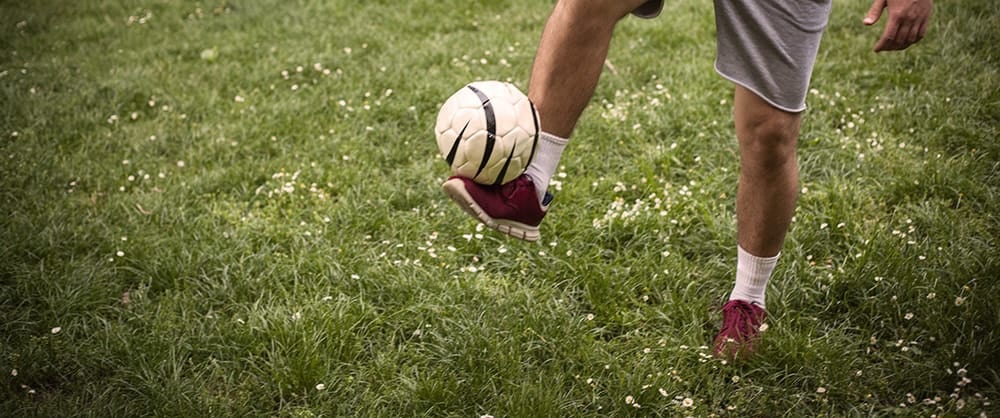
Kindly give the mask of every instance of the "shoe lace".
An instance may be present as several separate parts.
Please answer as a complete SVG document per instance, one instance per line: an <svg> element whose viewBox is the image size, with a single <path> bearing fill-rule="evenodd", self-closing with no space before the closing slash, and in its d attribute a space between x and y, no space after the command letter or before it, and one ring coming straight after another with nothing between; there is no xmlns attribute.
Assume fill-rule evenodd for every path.
<svg viewBox="0 0 1000 418"><path fill-rule="evenodd" d="M747 337L755 334L757 330L756 317L751 304L739 300L728 303L724 308L724 313L723 329L736 331L736 335L740 337Z"/></svg>
<svg viewBox="0 0 1000 418"><path fill-rule="evenodd" d="M501 192L504 197L510 200L518 190L518 189L522 187L523 180L519 178L514 181L508 183L501 186Z"/></svg>

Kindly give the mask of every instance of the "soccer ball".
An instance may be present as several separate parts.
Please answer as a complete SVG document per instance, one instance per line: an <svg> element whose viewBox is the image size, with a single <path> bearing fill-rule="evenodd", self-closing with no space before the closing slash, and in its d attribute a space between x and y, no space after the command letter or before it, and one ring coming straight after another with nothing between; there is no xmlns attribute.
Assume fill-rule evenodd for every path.
<svg viewBox="0 0 1000 418"><path fill-rule="evenodd" d="M501 185L513 180L522 174L532 159L538 142L539 120L535 107L523 93L510 83L495 81L478 81L469 84L455 93L443 104L437 118L435 130L439 150L455 175L467 178L484 185Z"/></svg>

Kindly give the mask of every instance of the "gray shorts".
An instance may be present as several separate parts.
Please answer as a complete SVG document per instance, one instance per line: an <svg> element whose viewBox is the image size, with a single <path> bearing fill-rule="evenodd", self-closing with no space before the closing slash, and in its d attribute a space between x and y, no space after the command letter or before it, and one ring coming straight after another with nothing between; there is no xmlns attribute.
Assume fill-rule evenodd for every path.
<svg viewBox="0 0 1000 418"><path fill-rule="evenodd" d="M714 0L717 31L717 53L715 69L721 76L752 91L777 108L790 112L799 112L805 109L805 99L813 67L822 35L830 13L832 0Z"/></svg>

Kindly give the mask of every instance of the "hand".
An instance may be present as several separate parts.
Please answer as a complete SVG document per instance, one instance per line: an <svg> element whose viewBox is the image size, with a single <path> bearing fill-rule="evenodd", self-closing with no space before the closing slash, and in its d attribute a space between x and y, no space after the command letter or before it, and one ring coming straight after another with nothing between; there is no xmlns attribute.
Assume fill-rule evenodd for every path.
<svg viewBox="0 0 1000 418"><path fill-rule="evenodd" d="M926 32L932 11L932 0L874 0L863 21L866 26L870 26L878 21L884 9L888 9L888 19L881 37L874 46L874 52L898 50L903 50L921 40Z"/></svg>

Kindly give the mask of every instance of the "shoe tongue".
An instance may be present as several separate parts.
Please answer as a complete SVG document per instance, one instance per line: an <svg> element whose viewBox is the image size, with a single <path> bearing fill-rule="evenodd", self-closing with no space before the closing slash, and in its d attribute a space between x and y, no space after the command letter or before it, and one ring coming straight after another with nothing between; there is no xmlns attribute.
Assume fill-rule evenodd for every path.
<svg viewBox="0 0 1000 418"><path fill-rule="evenodd" d="M732 308L733 312L728 315L724 315L723 328L735 330L741 335L748 335L755 331L754 317L749 308L750 304L735 304Z"/></svg>
<svg viewBox="0 0 1000 418"><path fill-rule="evenodd" d="M521 186L519 182L515 180L515 181L510 182L503 185L499 188L500 192L508 199L512 197L515 193Z"/></svg>
<svg viewBox="0 0 1000 418"><path fill-rule="evenodd" d="M738 300L734 300L727 304L723 309L739 313L739 316L747 316L751 317L754 316L753 306L751 303ZM733 315L734 317L737 315Z"/></svg>

